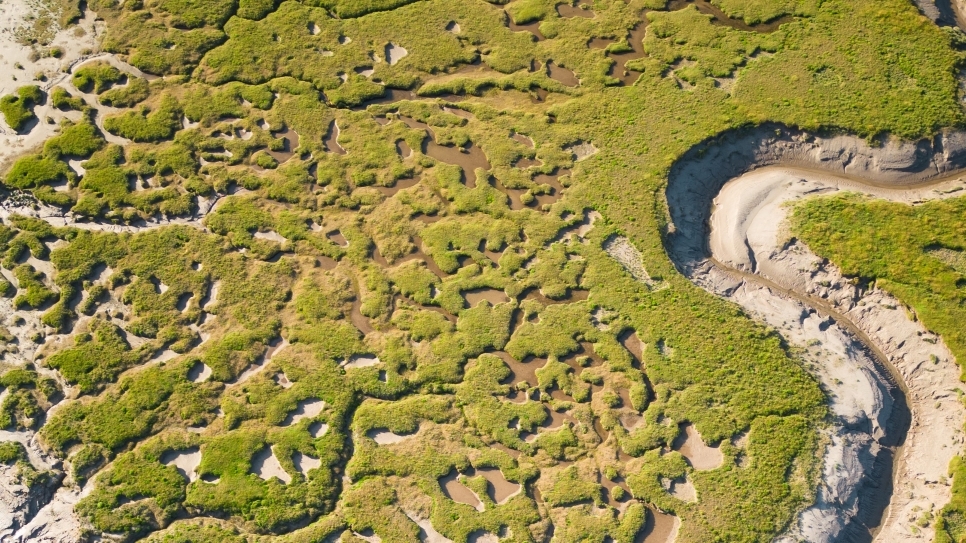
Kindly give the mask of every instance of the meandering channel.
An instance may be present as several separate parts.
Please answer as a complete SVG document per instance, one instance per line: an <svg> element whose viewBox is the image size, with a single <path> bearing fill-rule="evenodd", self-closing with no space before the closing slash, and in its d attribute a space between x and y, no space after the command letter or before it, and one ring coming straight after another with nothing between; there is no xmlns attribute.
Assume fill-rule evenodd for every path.
<svg viewBox="0 0 966 543"><path fill-rule="evenodd" d="M954 131L920 142L885 141L878 148L852 136L815 137L777 124L727 133L693 148L676 163L669 176L667 197L671 221L664 245L677 268L697 285L741 305L752 316L775 328L789 343L804 347L804 363L821 383L829 398L832 421L824 431L827 445L815 504L801 512L778 541L908 541L921 539L908 526L923 510L939 509L949 500L950 490L945 478L948 462L962 447L955 435L966 419L963 406L949 391L959 386L959 367L944 343L908 317L900 302L885 292L849 282L836 268L817 257L784 230L785 202L821 193L850 191L912 204L961 194L966 185L966 135ZM926 366L922 362L931 358L940 362Z"/></svg>

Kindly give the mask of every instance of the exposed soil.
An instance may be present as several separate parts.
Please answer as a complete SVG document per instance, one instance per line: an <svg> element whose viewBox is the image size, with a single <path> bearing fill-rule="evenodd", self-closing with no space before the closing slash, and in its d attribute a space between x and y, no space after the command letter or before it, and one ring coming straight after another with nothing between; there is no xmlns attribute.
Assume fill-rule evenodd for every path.
<svg viewBox="0 0 966 543"><path fill-rule="evenodd" d="M711 447L705 444L698 432L691 423L682 425L681 432L672 444L672 449L681 453L695 470L700 471L715 469L723 464L724 457L719 447Z"/></svg>

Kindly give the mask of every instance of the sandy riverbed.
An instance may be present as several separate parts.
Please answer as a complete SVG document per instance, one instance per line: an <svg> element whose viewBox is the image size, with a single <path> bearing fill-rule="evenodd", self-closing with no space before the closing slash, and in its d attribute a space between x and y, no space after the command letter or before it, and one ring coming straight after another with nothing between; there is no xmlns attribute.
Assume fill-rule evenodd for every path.
<svg viewBox="0 0 966 543"><path fill-rule="evenodd" d="M845 540L916 541L932 539L930 528L911 527L924 511L941 508L949 499L950 489L945 477L949 460L962 449L961 431L966 413L951 390L959 386L959 369L944 343L908 317L897 300L879 290L863 291L799 243L790 243L783 225L788 200L845 189L909 204L956 194L947 191L966 184L951 174L961 169L966 156L962 134L945 134L937 144L888 142L876 149L853 137L815 138L772 126L726 136L684 158L672 172L668 190L669 209L675 226L666 245L677 266L697 284L744 307L751 314L778 330L790 343L805 348L804 363L824 385L835 420L827 431L823 475L814 506L806 509L780 541L828 542Z"/></svg>

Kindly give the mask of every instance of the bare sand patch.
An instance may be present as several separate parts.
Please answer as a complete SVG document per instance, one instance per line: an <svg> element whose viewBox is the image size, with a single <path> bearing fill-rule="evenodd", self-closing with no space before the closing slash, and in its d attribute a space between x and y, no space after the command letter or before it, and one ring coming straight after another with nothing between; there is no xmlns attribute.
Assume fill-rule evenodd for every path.
<svg viewBox="0 0 966 543"><path fill-rule="evenodd" d="M295 385L287 377L282 371L273 376L273 380L280 386L286 389L290 388Z"/></svg>
<svg viewBox="0 0 966 543"><path fill-rule="evenodd" d="M289 413L285 420L282 422L282 426L290 426L304 419L313 418L319 415L325 407L325 401L313 398L300 401L297 403L297 407Z"/></svg>
<svg viewBox="0 0 966 543"><path fill-rule="evenodd" d="M290 483L292 479L291 475L284 470L276 457L272 448L267 445L252 457L251 468L250 472L257 475L264 480L268 481L274 477L278 479L285 484Z"/></svg>
<svg viewBox="0 0 966 543"><path fill-rule="evenodd" d="M187 376L190 381L197 383L206 381L212 374L212 369L208 366L200 361L197 361L188 372Z"/></svg>
<svg viewBox="0 0 966 543"><path fill-rule="evenodd" d="M328 432L329 426L328 424L321 422L315 422L310 425L308 429L310 435L314 438L319 438L323 436Z"/></svg>
<svg viewBox="0 0 966 543"><path fill-rule="evenodd" d="M482 530L478 530L468 534L467 543L499 543L500 539L499 536L490 532Z"/></svg>
<svg viewBox="0 0 966 543"><path fill-rule="evenodd" d="M705 444L696 428L691 423L682 425L681 432L672 444L672 449L681 453L695 470L702 471L718 468L723 464L724 457L719 447L711 447Z"/></svg>
<svg viewBox="0 0 966 543"><path fill-rule="evenodd" d="M564 150L571 152L575 160L578 162L582 161L598 153L598 149L590 142L579 141L569 147L565 147Z"/></svg>
<svg viewBox="0 0 966 543"><path fill-rule="evenodd" d="M397 434L385 428L377 428L366 431L366 436L368 437L380 445L389 445L399 443L415 437L418 431L410 434Z"/></svg>
<svg viewBox="0 0 966 543"><path fill-rule="evenodd" d="M282 244L286 243L287 239L282 236L274 231L270 231L266 232L257 232L252 236L256 239L259 239L277 242L277 243Z"/></svg>
<svg viewBox="0 0 966 543"><path fill-rule="evenodd" d="M372 355L355 355L344 361L340 365L347 369L356 369L370 367L377 365L381 363L380 359L376 356Z"/></svg>
<svg viewBox="0 0 966 543"><path fill-rule="evenodd" d="M197 478L196 468L200 465L201 459L201 453L199 447L194 447L189 449L178 451L168 451L162 454L160 458L160 462L165 465L174 466L181 474L191 482L195 481Z"/></svg>
<svg viewBox="0 0 966 543"><path fill-rule="evenodd" d="M613 236L603 243L603 250L618 262L629 273L637 280L643 283L653 290L658 288L662 285L651 278L643 264L643 258L641 254L633 245L629 239L623 236Z"/></svg>
<svg viewBox="0 0 966 543"><path fill-rule="evenodd" d="M303 475L307 475L309 471L320 468L322 464L321 460L299 452L295 452L293 455L293 462L297 470Z"/></svg>
<svg viewBox="0 0 966 543"><path fill-rule="evenodd" d="M169 349L165 349L155 353L150 360L152 362L164 362L179 357L178 353L175 352Z"/></svg>
<svg viewBox="0 0 966 543"><path fill-rule="evenodd" d="M662 479L662 485L670 495L680 500L690 503L697 502L697 492L692 482L685 477L684 478L670 479L666 478Z"/></svg>
<svg viewBox="0 0 966 543"><path fill-rule="evenodd" d="M385 46L385 57L390 65L395 65L408 55L408 50L394 43L390 43Z"/></svg>
<svg viewBox="0 0 966 543"><path fill-rule="evenodd" d="M420 530L419 537L421 543L453 543L453 541L440 534L433 526L430 520L422 517L413 511L405 510L407 517L419 526Z"/></svg>

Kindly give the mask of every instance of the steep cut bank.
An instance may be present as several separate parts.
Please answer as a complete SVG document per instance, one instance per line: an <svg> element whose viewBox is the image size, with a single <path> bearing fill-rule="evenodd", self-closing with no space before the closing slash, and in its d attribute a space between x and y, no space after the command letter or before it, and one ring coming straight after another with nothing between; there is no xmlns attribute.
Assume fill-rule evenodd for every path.
<svg viewBox="0 0 966 543"><path fill-rule="evenodd" d="M803 358L828 394L833 419L826 431L828 444L815 504L801 513L779 541L906 541L932 539L931 529L912 525L927 511L938 509L950 499L945 475L949 461L962 447L958 433L966 416L953 391L959 384L959 369L945 345L900 309L902 304L885 292L855 284L784 232L785 201L840 189L911 203L958 194L966 184L955 175L966 165L966 135L951 132L917 143L888 141L877 147L850 136L819 138L776 125L729 133L692 149L672 169L666 189L671 223L665 242L667 251L679 270L700 286L739 305L777 330L792 344L804 348Z"/></svg>

